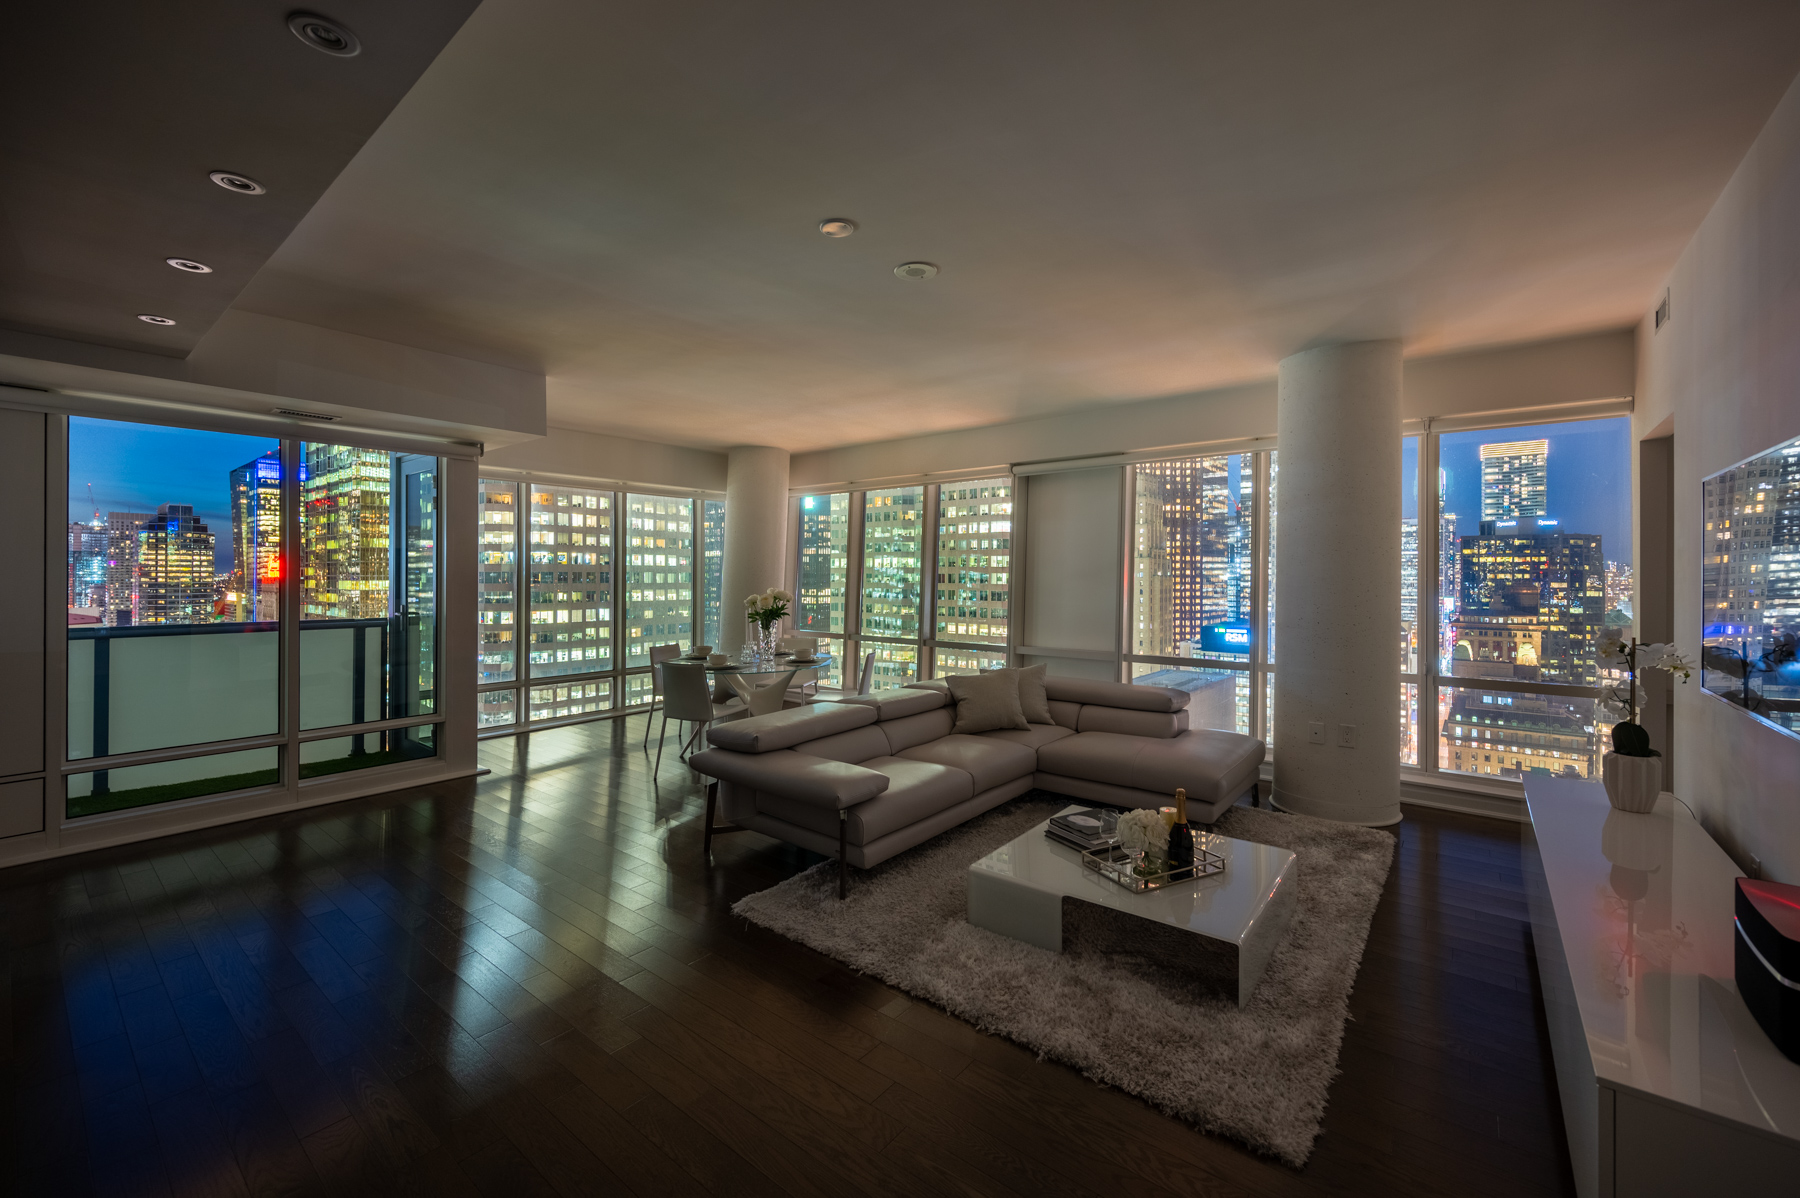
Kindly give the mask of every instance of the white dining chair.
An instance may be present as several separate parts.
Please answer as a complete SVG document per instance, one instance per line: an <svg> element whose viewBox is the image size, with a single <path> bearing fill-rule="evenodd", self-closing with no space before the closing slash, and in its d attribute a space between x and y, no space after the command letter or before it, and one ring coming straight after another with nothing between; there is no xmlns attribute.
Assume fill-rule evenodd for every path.
<svg viewBox="0 0 1800 1198"><path fill-rule="evenodd" d="M741 674L728 674L728 681L738 693L750 717L781 711L786 701L788 687L797 671L789 670L775 676L772 680L761 685L754 685Z"/></svg>
<svg viewBox="0 0 1800 1198"><path fill-rule="evenodd" d="M724 704L714 702L709 687L704 662L672 661L664 662L661 667L664 677L663 734L666 738L666 724L670 719L694 725L693 731L682 741L678 755L685 759L694 742L711 723L741 715L749 709L738 699ZM664 741L660 737L655 769L659 771Z"/></svg>
<svg viewBox="0 0 1800 1198"><path fill-rule="evenodd" d="M664 692L664 684L662 674L662 664L678 658L682 652L679 644L650 645L649 652L653 693L651 708L647 713L644 746L647 751L650 730L656 707L662 700ZM666 731L666 718L663 726Z"/></svg>

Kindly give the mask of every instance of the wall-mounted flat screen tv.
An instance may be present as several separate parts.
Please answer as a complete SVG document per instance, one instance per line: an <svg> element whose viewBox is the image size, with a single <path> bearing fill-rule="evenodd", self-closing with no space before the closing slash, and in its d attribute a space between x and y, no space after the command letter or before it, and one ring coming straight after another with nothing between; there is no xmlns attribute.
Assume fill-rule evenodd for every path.
<svg viewBox="0 0 1800 1198"><path fill-rule="evenodd" d="M1701 681L1708 691L1793 735L1800 736L1800 543L1800 441L1799 437L1704 480Z"/></svg>

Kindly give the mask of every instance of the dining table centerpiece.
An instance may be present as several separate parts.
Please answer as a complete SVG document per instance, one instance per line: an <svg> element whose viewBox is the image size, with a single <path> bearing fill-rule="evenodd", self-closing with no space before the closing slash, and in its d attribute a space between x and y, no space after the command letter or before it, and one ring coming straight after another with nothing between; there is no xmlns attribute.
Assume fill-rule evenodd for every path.
<svg viewBox="0 0 1800 1198"><path fill-rule="evenodd" d="M756 626L747 650L757 661L768 663L774 661L779 653L781 620L788 614L792 596L787 590L771 588L761 593L747 596L744 601L746 619Z"/></svg>

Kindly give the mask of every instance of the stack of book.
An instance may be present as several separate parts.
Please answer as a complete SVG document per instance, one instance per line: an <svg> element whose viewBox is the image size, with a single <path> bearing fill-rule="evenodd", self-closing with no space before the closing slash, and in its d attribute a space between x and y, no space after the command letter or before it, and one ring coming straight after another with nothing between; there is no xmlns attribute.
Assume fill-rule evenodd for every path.
<svg viewBox="0 0 1800 1198"><path fill-rule="evenodd" d="M1080 809L1052 817L1046 830L1048 837L1082 851L1100 848L1116 843L1118 811L1109 809Z"/></svg>

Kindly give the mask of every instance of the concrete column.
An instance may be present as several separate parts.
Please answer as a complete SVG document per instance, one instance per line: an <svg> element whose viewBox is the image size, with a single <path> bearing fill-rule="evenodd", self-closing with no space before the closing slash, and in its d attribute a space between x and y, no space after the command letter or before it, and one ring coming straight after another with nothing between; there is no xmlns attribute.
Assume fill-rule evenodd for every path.
<svg viewBox="0 0 1800 1198"><path fill-rule="evenodd" d="M787 587L792 572L787 559L789 452L778 448L746 446L729 449L728 460L721 616L721 652L736 653L745 643L748 626L741 607L744 597L774 587Z"/></svg>
<svg viewBox="0 0 1800 1198"><path fill-rule="evenodd" d="M1279 365L1276 605L1274 717L1275 803L1286 810L1367 826L1399 822L1400 660L1401 357L1397 340L1323 346L1290 356ZM1347 725L1352 746L1340 745ZM1313 742L1316 725L1325 743Z"/></svg>

